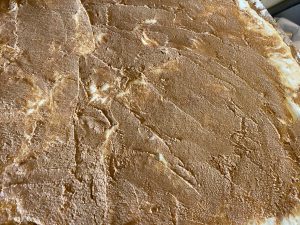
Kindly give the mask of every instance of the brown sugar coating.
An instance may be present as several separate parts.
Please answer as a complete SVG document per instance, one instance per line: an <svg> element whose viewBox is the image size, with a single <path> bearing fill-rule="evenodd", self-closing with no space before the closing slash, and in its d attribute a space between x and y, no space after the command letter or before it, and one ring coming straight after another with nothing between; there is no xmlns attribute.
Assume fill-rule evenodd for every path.
<svg viewBox="0 0 300 225"><path fill-rule="evenodd" d="M235 1L206 0L23 0L15 2L6 0L0 7L0 220L0 224L72 224L159 225L244 224L252 220L289 215L297 207L299 189L300 123L294 119L286 106L285 88L281 83L278 69L267 60L266 46L272 46L272 40L265 38L258 32L247 29L247 21Z"/></svg>

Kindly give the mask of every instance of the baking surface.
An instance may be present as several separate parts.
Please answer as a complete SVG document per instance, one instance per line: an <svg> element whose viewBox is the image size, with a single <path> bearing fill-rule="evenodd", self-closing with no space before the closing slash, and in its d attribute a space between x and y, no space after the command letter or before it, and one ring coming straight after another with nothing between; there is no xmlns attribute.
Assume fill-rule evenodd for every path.
<svg viewBox="0 0 300 225"><path fill-rule="evenodd" d="M283 2L283 0L263 0L261 1L265 6L266 7L268 8L273 6L281 2Z"/></svg>
<svg viewBox="0 0 300 225"><path fill-rule="evenodd" d="M263 19L258 12L264 10L258 1L248 1L194 0L185 1L167 0L49 0L43 1L20 1L16 4L4 4L1 9L0 76L0 224L165 224L181 225L216 224L298 224L299 184L300 114L298 93L300 81L300 70L294 54L271 24Z"/></svg>

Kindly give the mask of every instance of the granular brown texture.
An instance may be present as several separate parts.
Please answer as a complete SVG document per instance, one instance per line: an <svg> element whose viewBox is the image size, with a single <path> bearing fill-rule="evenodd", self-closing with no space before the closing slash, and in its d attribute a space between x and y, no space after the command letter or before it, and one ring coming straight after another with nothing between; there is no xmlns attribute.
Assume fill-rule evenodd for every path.
<svg viewBox="0 0 300 225"><path fill-rule="evenodd" d="M265 46L272 46L272 39L266 39L260 33L249 30L235 1L229 0L72 0L20 0L16 2L1 0L0 9L0 216L0 224L73 224L158 225L243 224L253 219L289 215L297 207L299 187L300 123L294 119L286 106L284 88L279 79L279 71L267 61Z"/></svg>

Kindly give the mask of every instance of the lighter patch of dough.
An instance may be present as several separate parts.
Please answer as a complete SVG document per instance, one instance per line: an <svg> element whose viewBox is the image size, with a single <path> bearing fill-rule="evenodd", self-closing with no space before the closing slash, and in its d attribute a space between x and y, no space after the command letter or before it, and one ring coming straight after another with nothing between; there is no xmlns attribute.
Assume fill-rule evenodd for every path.
<svg viewBox="0 0 300 225"><path fill-rule="evenodd" d="M242 12L241 16L242 15L246 14L254 19L252 20L246 18L243 20L247 22L247 29L259 33L268 38L270 38L275 42L274 46L270 47L265 47L268 52L267 57L269 62L276 68L280 75L280 79L282 84L285 88L286 96L286 103L287 107L292 115L294 120L298 120L300 117L300 107L294 100L295 97L297 97L300 85L300 67L298 63L292 54L291 50L288 46L275 28L267 21L260 16L258 14L255 10L250 7L249 3L245 0L237 0L237 4Z"/></svg>

